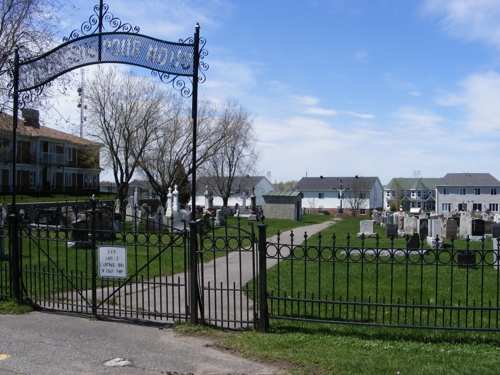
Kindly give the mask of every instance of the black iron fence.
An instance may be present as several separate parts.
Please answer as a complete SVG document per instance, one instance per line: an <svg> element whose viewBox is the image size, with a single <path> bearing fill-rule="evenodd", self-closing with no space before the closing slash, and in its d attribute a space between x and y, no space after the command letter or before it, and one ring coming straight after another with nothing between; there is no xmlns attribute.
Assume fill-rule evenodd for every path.
<svg viewBox="0 0 500 375"><path fill-rule="evenodd" d="M394 248L394 238L389 248L378 248L378 238L370 240L369 246L363 237L360 246L351 246L349 236L343 245L336 245L337 238L324 239L320 237L313 245L306 236L295 243L268 243L259 245L259 253L266 256L261 261L274 266L265 274L260 274L260 285L267 294L267 305L261 309L261 319L280 319L341 324L401 327L463 330L499 330L500 290L499 249L491 247L491 240L487 241L483 238L479 249L471 249L471 241L467 240L465 249L456 249L453 240L440 249L423 247L426 241L423 237L418 248L413 248L409 240L404 248ZM265 235L265 226L259 226L261 235ZM487 243L492 249L486 249ZM440 243L437 237L435 243Z"/></svg>
<svg viewBox="0 0 500 375"><path fill-rule="evenodd" d="M96 202L89 202L93 205L87 209L72 210L69 204L66 210L55 210L39 209L34 212L27 210L24 216L9 216L8 229L3 227L3 239L4 249L0 270L0 296L6 298L26 299L43 307L106 316L173 321L185 321L189 318L188 295L188 234L185 222L167 224L153 217L137 215L137 210L131 215L116 214L96 207Z"/></svg>
<svg viewBox="0 0 500 375"><path fill-rule="evenodd" d="M165 215L139 215L136 207L131 215L117 214L95 206L93 202L90 208L81 207L72 212L59 208L57 212L45 212L46 208L1 220L0 237L0 297L27 299L43 307L99 315L128 318L162 320L167 322L186 321L236 329L257 326L260 331L267 331L269 321L275 319L341 324L462 330L499 330L500 295L499 248L484 238L479 244L468 241L459 250L453 241L446 241L443 248L428 248L423 240L417 247L411 240L402 247L396 247L394 239L387 247L379 246L379 239L361 239L356 247L350 239L297 237L286 243L267 241L267 224L259 223L255 234L253 225L243 228L240 221L234 228L201 221L188 222L172 218L164 222ZM433 243L443 243L437 239Z"/></svg>

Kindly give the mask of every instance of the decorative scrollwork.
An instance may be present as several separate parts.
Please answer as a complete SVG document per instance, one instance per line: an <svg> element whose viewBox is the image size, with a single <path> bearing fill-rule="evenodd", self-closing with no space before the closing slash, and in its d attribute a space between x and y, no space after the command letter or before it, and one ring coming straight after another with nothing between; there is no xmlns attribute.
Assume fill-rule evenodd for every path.
<svg viewBox="0 0 500 375"><path fill-rule="evenodd" d="M109 8L108 4L103 4L102 9L102 13L99 5L94 6L94 14L90 16L88 21L84 22L79 30L75 29L70 33L69 37L64 37L62 41L67 42L76 39L82 36L86 36L98 33L101 26L103 31L112 32L140 33L140 28L136 26L135 27L128 23L123 23L119 18L115 17L112 13L108 12ZM110 30L107 30L104 24L104 20L109 24Z"/></svg>
<svg viewBox="0 0 500 375"><path fill-rule="evenodd" d="M186 81L187 77L173 76L170 74L153 70L152 69L151 74L154 77L159 77L160 81L167 84L171 84L174 90L179 91L183 97L187 98L192 95L192 90L186 85Z"/></svg>

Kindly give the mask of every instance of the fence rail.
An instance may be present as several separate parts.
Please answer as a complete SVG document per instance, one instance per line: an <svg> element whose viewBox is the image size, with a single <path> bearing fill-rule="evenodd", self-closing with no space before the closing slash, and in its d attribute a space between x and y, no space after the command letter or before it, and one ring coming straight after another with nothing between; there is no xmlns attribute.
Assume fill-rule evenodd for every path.
<svg viewBox="0 0 500 375"><path fill-rule="evenodd" d="M462 330L500 330L500 274L497 260L500 250L486 249L484 237L479 250L471 250L469 240L465 249L455 249L453 240L443 249L425 249L422 244L419 248L380 248L376 246L338 246L333 236L330 246L323 244L320 238L319 245L308 245L307 240L300 244L267 243L265 249L259 249L266 257L267 262L275 262L276 266L268 270L265 288L267 293L268 318L327 323L361 325Z"/></svg>

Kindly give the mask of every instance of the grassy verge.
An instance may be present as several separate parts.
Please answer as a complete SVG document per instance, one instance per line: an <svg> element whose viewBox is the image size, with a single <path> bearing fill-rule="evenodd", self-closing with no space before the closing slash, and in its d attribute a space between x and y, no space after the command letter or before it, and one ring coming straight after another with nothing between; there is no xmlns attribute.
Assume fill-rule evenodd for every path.
<svg viewBox="0 0 500 375"><path fill-rule="evenodd" d="M498 374L498 362L500 358L500 344L497 333L477 333L398 329L388 329L372 327L356 327L335 325L329 326L306 323L274 322L270 333L264 334L253 332L247 332L240 334L226 334L221 338L220 346L237 351L243 356L263 359L267 361L288 362L292 365L286 372L292 374L475 374Z"/></svg>
<svg viewBox="0 0 500 375"><path fill-rule="evenodd" d="M35 307L31 304L26 302L22 303L15 300L0 300L0 315L5 315L22 314L34 311Z"/></svg>

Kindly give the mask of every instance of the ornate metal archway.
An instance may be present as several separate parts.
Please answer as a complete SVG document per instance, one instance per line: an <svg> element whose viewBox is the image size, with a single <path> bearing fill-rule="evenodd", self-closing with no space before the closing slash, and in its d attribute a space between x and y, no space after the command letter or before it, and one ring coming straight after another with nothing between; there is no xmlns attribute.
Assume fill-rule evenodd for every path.
<svg viewBox="0 0 500 375"><path fill-rule="evenodd" d="M151 70L151 75L170 85L185 97L192 97L193 140L192 177L192 220L195 221L196 177L196 151L198 83L203 83L206 78L203 72L209 69L203 58L209 54L204 48L206 40L199 36L200 26L196 23L194 36L174 42L165 41L140 34L140 28L124 22L109 12L109 7L100 0L100 4L94 7L94 12L80 28L72 31L69 36L64 38L62 44L42 55L32 59L21 60L17 48L15 52L12 75L13 121L12 199L12 213L16 215L16 151L17 144L16 133L19 107L24 107L33 100L34 96L40 95L45 88L50 86L54 79L70 71L87 66L104 63L119 63L143 67ZM192 82L192 87L186 84L185 78Z"/></svg>

